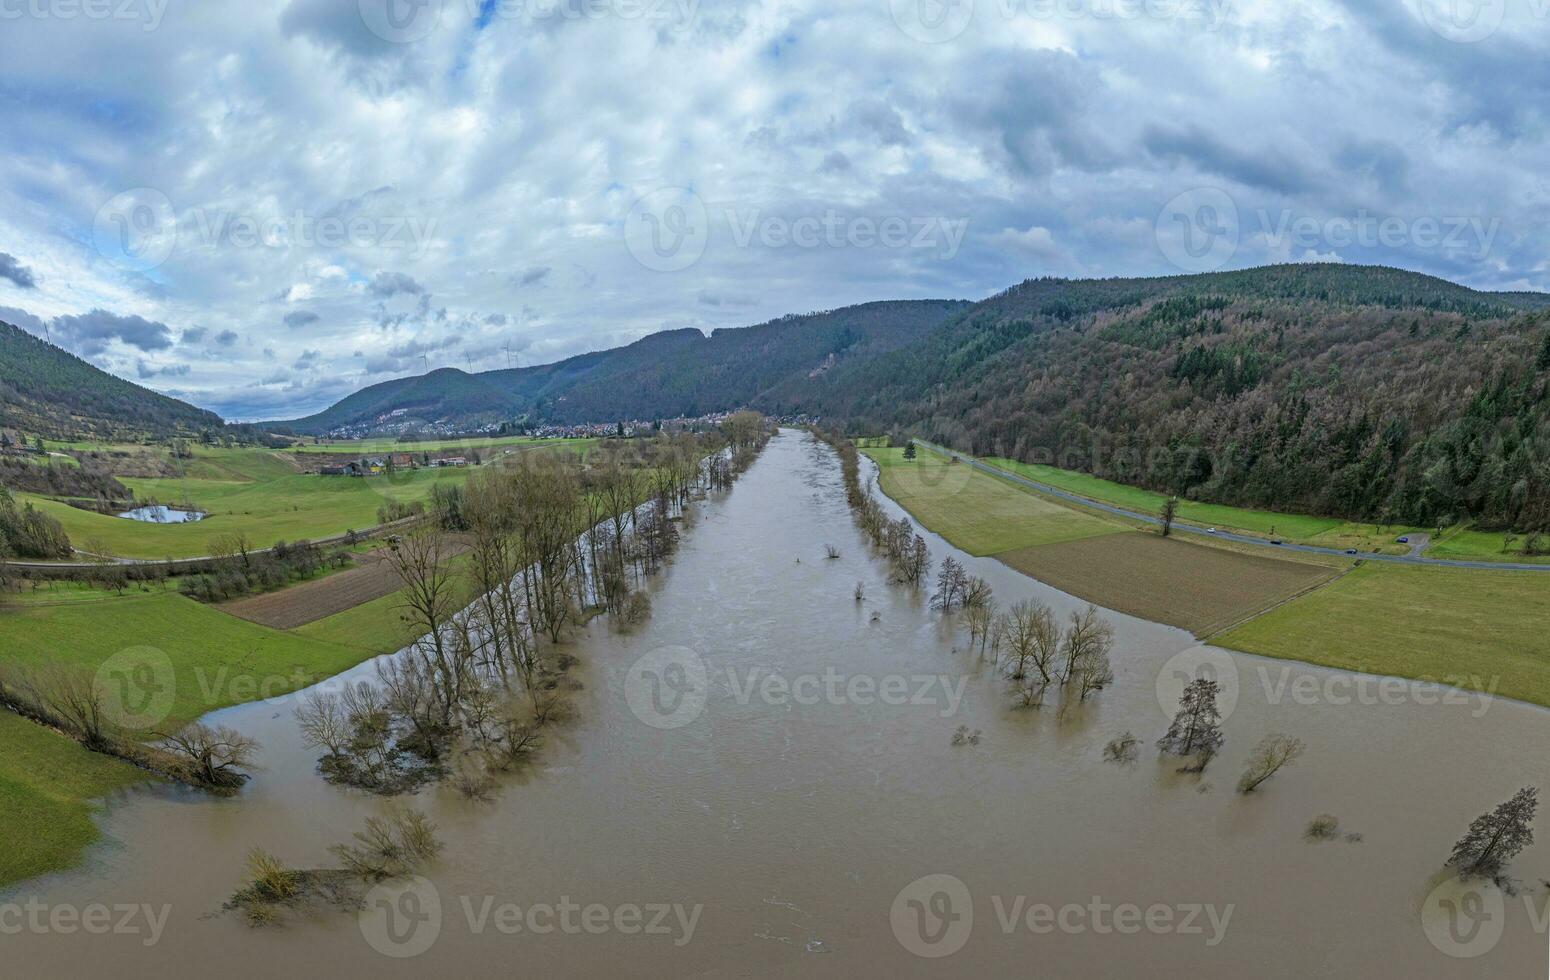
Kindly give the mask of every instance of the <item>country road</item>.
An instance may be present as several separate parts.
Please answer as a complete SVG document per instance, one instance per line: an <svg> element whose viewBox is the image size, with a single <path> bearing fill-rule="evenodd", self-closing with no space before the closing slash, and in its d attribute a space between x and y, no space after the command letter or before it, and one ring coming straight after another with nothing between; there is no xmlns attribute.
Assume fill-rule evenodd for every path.
<svg viewBox="0 0 1550 980"><path fill-rule="evenodd" d="M1541 564L1426 558L1419 554L1429 542L1429 535L1419 542L1411 535L1410 552L1402 556L1362 552L1352 555L1341 549L1290 543L1275 545L1262 538L1223 531L1212 532L1194 525L1175 523L1172 531L1257 546L1271 551L1287 551L1379 562L1420 566L1507 571L1550 572L1550 564ZM1030 488L1042 494L1130 520L1160 525L1160 518L1097 501L998 468L966 455L924 440L915 438L914 442L938 454L956 459L992 476Z"/></svg>

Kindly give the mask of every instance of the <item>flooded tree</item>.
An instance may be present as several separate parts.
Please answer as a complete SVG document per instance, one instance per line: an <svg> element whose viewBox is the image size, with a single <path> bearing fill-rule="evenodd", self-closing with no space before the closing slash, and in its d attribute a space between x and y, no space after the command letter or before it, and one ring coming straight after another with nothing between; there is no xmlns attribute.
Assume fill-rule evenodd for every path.
<svg viewBox="0 0 1550 980"><path fill-rule="evenodd" d="M1463 837L1456 843L1446 865L1456 871L1461 879L1488 878L1500 884L1505 884L1505 872L1508 862L1533 841L1532 822L1537 810L1537 788L1525 787L1514 794L1512 798L1474 820Z"/></svg>
<svg viewBox="0 0 1550 980"><path fill-rule="evenodd" d="M1219 689L1217 682L1204 678L1196 678L1185 687L1180 700L1180 707L1167 731L1157 744L1161 752L1185 757L1196 755L1202 758L1200 770L1225 740L1220 728L1220 713L1216 701Z"/></svg>
<svg viewBox="0 0 1550 980"><path fill-rule="evenodd" d="M251 766L258 747L257 740L224 726L214 728L195 722L171 734L160 735L164 749L177 758L189 781L211 789L228 790L241 786L249 777L245 770Z"/></svg>
<svg viewBox="0 0 1550 980"><path fill-rule="evenodd" d="M937 586L931 597L932 606L944 612L949 612L962 602L968 588L969 578L962 566L955 558L949 556L942 561L937 580Z"/></svg>
<svg viewBox="0 0 1550 980"><path fill-rule="evenodd" d="M1049 608L1037 600L1027 599L1015 603L999 621L998 632L1005 651L1007 673L1012 680L1022 681L1034 675L1043 687L1055 681L1056 658L1060 647L1060 632Z"/></svg>
<svg viewBox="0 0 1550 980"><path fill-rule="evenodd" d="M1128 764L1133 762L1137 759L1140 741L1128 730L1106 744L1103 751L1105 761L1116 763Z"/></svg>
<svg viewBox="0 0 1550 980"><path fill-rule="evenodd" d="M1090 604L1081 612L1072 614L1062 647L1063 659L1061 684L1076 684L1080 700L1112 683L1113 675L1108 655L1113 643L1112 626L1100 616L1096 607Z"/></svg>
<svg viewBox="0 0 1550 980"><path fill-rule="evenodd" d="M1272 734L1265 737L1254 750L1237 787L1239 793L1247 795L1286 766L1293 765L1306 748L1301 740L1285 734Z"/></svg>

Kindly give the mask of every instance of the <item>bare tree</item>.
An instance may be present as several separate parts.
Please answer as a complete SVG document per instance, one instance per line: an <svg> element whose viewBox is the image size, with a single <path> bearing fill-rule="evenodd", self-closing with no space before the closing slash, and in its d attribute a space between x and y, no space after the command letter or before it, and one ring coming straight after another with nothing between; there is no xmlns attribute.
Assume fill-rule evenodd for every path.
<svg viewBox="0 0 1550 980"><path fill-rule="evenodd" d="M226 727L211 728L201 723L193 723L176 732L159 735L165 748L176 756L190 779L203 786L219 789L229 789L241 785L249 777L244 770L251 768L258 746L257 740Z"/></svg>
<svg viewBox="0 0 1550 980"><path fill-rule="evenodd" d="M1160 510L1160 523L1161 537L1170 537L1177 513L1178 507L1178 497L1171 496L1165 500Z"/></svg>
<svg viewBox="0 0 1550 980"><path fill-rule="evenodd" d="M1065 662L1061 679L1063 683L1076 682L1080 700L1112 683L1113 675L1108 656L1113 640L1113 630L1109 623L1100 616L1095 606L1090 604L1080 613L1073 613L1063 646Z"/></svg>
<svg viewBox="0 0 1550 980"><path fill-rule="evenodd" d="M1304 743L1299 739L1285 734L1272 734L1265 737L1255 749L1238 784L1238 791L1243 794L1252 792L1281 769L1294 764L1304 751Z"/></svg>
<svg viewBox="0 0 1550 980"><path fill-rule="evenodd" d="M1041 684L1046 686L1053 681L1060 634L1050 610L1042 603L1030 599L1017 602L1000 621L1000 637L1006 649L1008 675L1014 680L1023 680L1029 677L1031 668Z"/></svg>

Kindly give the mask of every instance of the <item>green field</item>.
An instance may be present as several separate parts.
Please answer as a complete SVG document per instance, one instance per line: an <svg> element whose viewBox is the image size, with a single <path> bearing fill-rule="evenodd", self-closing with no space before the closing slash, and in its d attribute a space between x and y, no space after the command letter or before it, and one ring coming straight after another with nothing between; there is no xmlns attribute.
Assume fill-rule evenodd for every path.
<svg viewBox="0 0 1550 980"><path fill-rule="evenodd" d="M379 524L378 509L389 501L408 503L427 500L437 483L463 483L472 470L468 468L423 468L361 478L304 474L297 454L263 449L194 447L194 458L176 461L184 475L170 478L119 477L139 500L153 500L171 506L189 502L210 515L203 520L186 524L154 524L99 514L30 493L16 496L59 520L75 548L88 551L87 541L98 542L116 557L151 559L199 557L210 554L210 540L226 533L245 533L254 547L267 548L279 540L328 538ZM521 447L577 451L593 440L540 440L509 438L451 444L447 448L471 448L472 442L512 448ZM151 458L161 465L168 459L166 450L131 446L100 448ZM370 443L316 447L322 451L360 455ZM384 446L404 447L381 439Z"/></svg>
<svg viewBox="0 0 1550 980"><path fill-rule="evenodd" d="M1212 640L1216 644L1248 652L1339 668L1489 688L1495 680L1498 694L1550 706L1550 634L1543 625L1550 620L1550 586L1539 573L1382 566L1367 564L1326 586Z"/></svg>
<svg viewBox="0 0 1550 980"><path fill-rule="evenodd" d="M1426 554L1430 557L1482 561L1498 561L1541 564L1550 563L1550 556L1524 556L1521 552L1524 536L1516 534L1510 550L1504 550L1504 533L1494 531L1479 531L1471 529L1454 528L1448 530L1428 547Z"/></svg>
<svg viewBox="0 0 1550 980"><path fill-rule="evenodd" d="M1390 527L1345 521L1335 518L1258 510L1180 499L1177 519L1184 523L1339 549L1356 548L1362 551L1402 554L1409 550L1394 539L1420 529L1398 526ZM987 464L1092 500L1149 515L1159 513L1166 499L1165 495L1076 472L1044 465L1028 464L1004 458L992 457L982 460Z"/></svg>
<svg viewBox="0 0 1550 980"><path fill-rule="evenodd" d="M323 642L340 644L364 650L371 654L386 654L402 648L415 638L398 610L401 600L399 593L393 593L299 627L293 631L297 635Z"/></svg>
<svg viewBox="0 0 1550 980"><path fill-rule="evenodd" d="M95 801L119 789L146 780L145 773L108 757L90 752L62 736L8 712L0 711L0 806L0 826L6 827L11 844L0 850L0 886L78 863L85 849L99 837L90 815L99 807Z"/></svg>
<svg viewBox="0 0 1550 980"><path fill-rule="evenodd" d="M1030 546L1079 539L1122 531L1120 526L1058 504L963 464L951 464L935 454L922 450L914 461L903 459L903 449L870 448L863 451L879 465L880 489L936 532L972 555L986 555Z"/></svg>
<svg viewBox="0 0 1550 980"><path fill-rule="evenodd" d="M31 664L49 661L77 664L94 671L119 651L147 645L163 652L171 666L170 713L160 727L176 727L221 707L288 692L337 674L379 652L361 644L373 638L366 621L355 622L351 643L267 629L167 591L108 599L82 592L75 600L46 604L40 601L16 602L0 613L0 645L8 661ZM73 742L5 712L0 712L0 735L6 750L0 753L0 818L16 840L0 864L0 884L70 864L97 835L89 819L94 799L114 788L146 779L145 774L113 759L85 751Z"/></svg>

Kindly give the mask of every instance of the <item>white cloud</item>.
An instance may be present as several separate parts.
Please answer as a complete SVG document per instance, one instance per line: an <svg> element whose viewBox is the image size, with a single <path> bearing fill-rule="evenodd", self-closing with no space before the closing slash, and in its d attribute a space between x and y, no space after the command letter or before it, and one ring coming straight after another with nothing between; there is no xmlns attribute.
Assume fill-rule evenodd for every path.
<svg viewBox="0 0 1550 980"><path fill-rule="evenodd" d="M302 415L385 375L447 365L504 368L508 344L529 364L632 340L668 325L738 326L786 313L889 297L982 297L1031 274L1110 275L1174 273L1152 235L1161 208L1182 191L1212 185L1231 195L1242 227L1234 266L1311 254L1408 266L1485 287L1549 287L1550 136L1544 26L1512 16L1495 37L1468 46L1441 40L1401 4L1236 2L1142 8L1210 10L1214 18L1097 16L1113 4L1063 4L1076 15L1002 17L1020 4L976 3L974 19L955 40L923 45L899 30L882 0L716 0L640 7L695 12L691 20L494 16L478 30L475 4L449 0L424 39L396 44L370 31L354 0L210 1L171 9L154 31L134 23L18 19L0 33L0 90L28 94L7 102L0 170L0 304L42 324L66 317L55 339L118 371L159 370L174 337L195 348L175 385L199 403L241 417ZM1380 216L1501 221L1484 257L1408 243L1370 248L1317 240L1278 245L1259 215L1304 217L1319 225L1364 212ZM739 243L739 221L795 225L832 215L841 222L968 221L967 237L949 258L939 249ZM636 200L663 187L692 188L707 211L702 254L684 269L661 273L632 253L624 231ZM164 194L170 213L99 214L105 203L136 187ZM253 381L312 352L303 379L256 387ZM173 247L165 256L126 254L119 237ZM684 229L677 213L654 215L659 236Z"/></svg>

